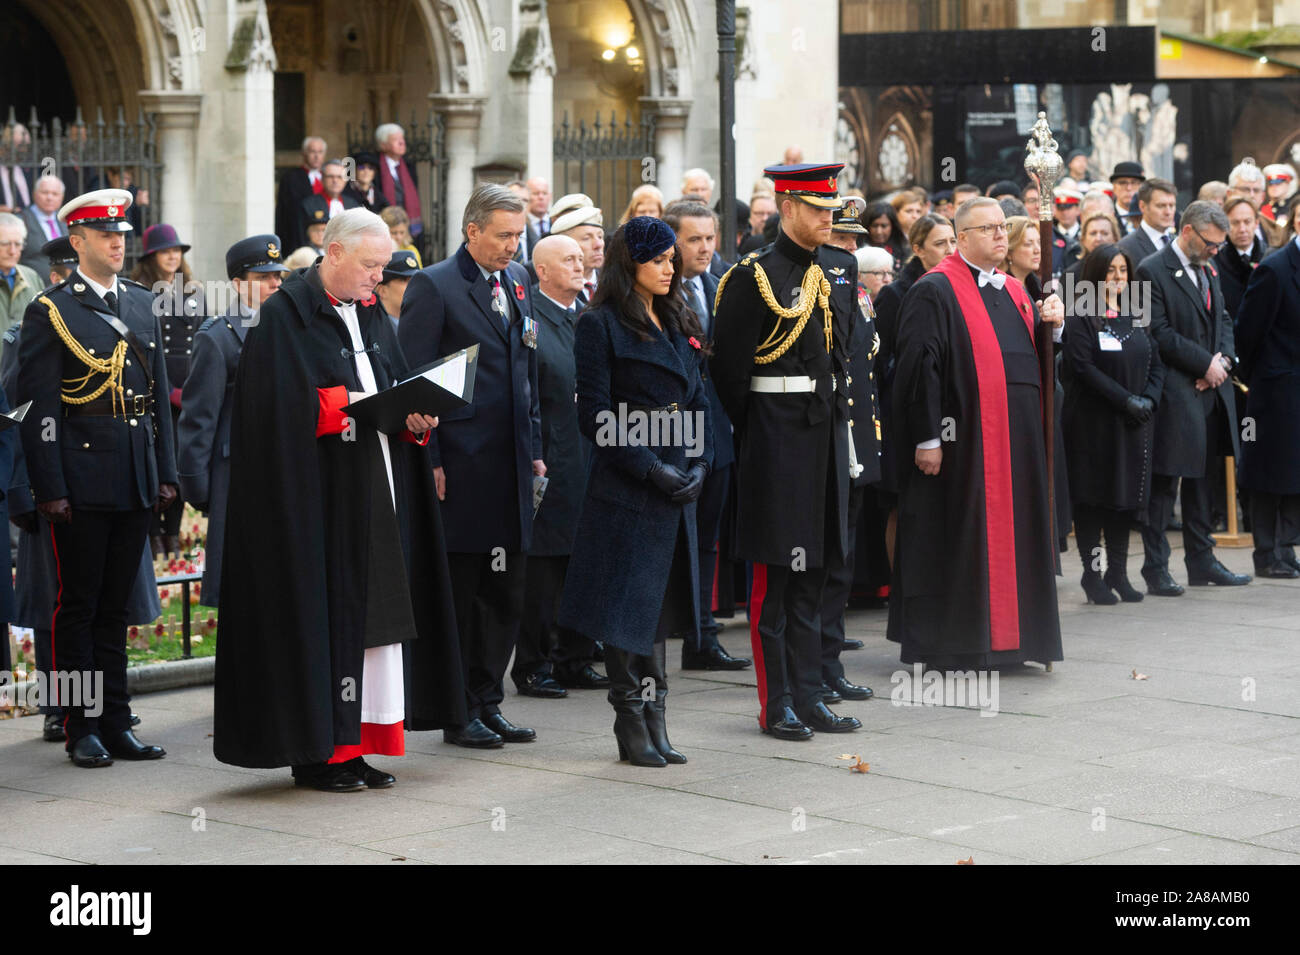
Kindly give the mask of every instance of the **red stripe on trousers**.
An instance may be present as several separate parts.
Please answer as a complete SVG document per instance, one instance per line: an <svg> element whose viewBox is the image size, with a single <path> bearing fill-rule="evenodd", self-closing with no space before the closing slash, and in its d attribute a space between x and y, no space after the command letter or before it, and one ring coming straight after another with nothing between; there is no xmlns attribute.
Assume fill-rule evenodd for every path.
<svg viewBox="0 0 1300 955"><path fill-rule="evenodd" d="M1006 379L1000 343L974 279L964 260L955 252L936 265L936 270L947 276L969 335L977 382L985 501L986 549L988 583L990 650L999 651L1019 649L1019 619L1014 510ZM1033 341L1033 310L1023 286L1009 275L1004 286L1025 322L1031 345ZM1039 395L1041 400L1050 400L1050 396Z"/></svg>
<svg viewBox="0 0 1300 955"><path fill-rule="evenodd" d="M51 621L51 677L53 678L57 672L57 664L55 626L61 601L62 590L61 564L58 554L57 541L55 536L53 524L50 524L50 531L53 551L56 563L56 578L58 585L58 591ZM63 726L66 740L66 725L69 717L68 710L65 705L65 716Z"/></svg>
<svg viewBox="0 0 1300 955"><path fill-rule="evenodd" d="M754 563L749 613L751 642L757 678L757 685L760 704L760 725L767 729L767 682L765 664L759 625L767 589L767 581L766 564Z"/></svg>
<svg viewBox="0 0 1300 955"><path fill-rule="evenodd" d="M390 724L379 724L364 722L360 723L360 740L359 744L336 745L334 753L327 762L332 764L345 762L357 757L373 754L391 756L401 756L405 754L403 733L404 721L400 721Z"/></svg>

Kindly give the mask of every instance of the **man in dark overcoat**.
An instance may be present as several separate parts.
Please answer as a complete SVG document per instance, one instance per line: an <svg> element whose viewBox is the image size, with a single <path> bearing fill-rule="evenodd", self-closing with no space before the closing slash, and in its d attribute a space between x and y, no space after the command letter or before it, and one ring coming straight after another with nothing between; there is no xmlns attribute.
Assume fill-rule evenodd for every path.
<svg viewBox="0 0 1300 955"><path fill-rule="evenodd" d="M1236 340L1241 364L1239 373L1248 386L1245 418L1252 440L1243 442L1240 474L1241 486L1249 491L1256 573L1263 577L1300 578L1300 567L1293 548L1300 542L1300 392L1295 385L1300 378L1300 237L1294 236L1281 249L1263 259L1250 277L1237 319Z"/></svg>
<svg viewBox="0 0 1300 955"><path fill-rule="evenodd" d="M462 218L464 242L453 256L413 275L403 299L398 336L410 365L416 368L475 344L479 346L473 401L463 409L444 415L428 446L440 499L444 500L447 546L465 674L467 723L444 732L446 741L467 747L488 748L535 739L533 729L515 726L500 713L504 676L516 639L522 613L527 553L532 544L533 476L544 476L536 351L539 332L534 320L526 270L512 259L525 226L524 203L506 187L484 184L473 191Z"/></svg>
<svg viewBox="0 0 1300 955"><path fill-rule="evenodd" d="M1184 557L1191 585L1237 586L1250 582L1249 575L1234 574L1214 557L1210 515L1210 468L1220 467L1223 455L1238 456L1234 394L1229 375L1237 362L1232 323L1227 313L1212 257L1227 239L1229 224L1221 208L1209 201L1195 201L1184 210L1179 237L1137 266L1136 277L1150 286L1150 333L1157 345L1167 372L1156 416L1152 469L1152 488L1146 518L1142 525L1145 558L1142 573L1151 595L1176 597L1184 592L1168 573L1170 550L1166 535L1181 480Z"/></svg>

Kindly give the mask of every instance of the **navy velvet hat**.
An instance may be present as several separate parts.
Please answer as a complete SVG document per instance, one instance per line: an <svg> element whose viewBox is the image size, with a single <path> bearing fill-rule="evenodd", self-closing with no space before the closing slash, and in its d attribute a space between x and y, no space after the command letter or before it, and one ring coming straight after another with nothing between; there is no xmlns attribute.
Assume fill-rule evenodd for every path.
<svg viewBox="0 0 1300 955"><path fill-rule="evenodd" d="M647 216L638 216L628 220L623 228L626 242L632 259L640 265L648 262L674 245L676 241L676 236L672 229L660 219Z"/></svg>

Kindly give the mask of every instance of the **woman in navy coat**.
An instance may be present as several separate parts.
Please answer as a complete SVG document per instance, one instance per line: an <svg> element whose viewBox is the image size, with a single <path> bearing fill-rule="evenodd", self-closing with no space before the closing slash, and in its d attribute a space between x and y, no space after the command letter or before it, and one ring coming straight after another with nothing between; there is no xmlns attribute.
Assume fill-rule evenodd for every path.
<svg viewBox="0 0 1300 955"><path fill-rule="evenodd" d="M579 318L575 334L576 384L580 431L593 443L593 455L557 622L604 644L620 757L642 767L686 762L667 740L665 721L665 636L685 632L699 642L696 504L713 457L710 413L699 366L706 348L697 317L683 302L680 291L680 259L672 230L658 218L634 217L612 236L591 306Z"/></svg>

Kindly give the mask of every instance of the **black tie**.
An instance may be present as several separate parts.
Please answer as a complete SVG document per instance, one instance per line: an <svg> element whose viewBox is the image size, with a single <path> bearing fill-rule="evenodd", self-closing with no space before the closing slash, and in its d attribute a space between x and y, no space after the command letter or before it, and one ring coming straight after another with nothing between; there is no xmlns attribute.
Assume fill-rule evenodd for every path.
<svg viewBox="0 0 1300 955"><path fill-rule="evenodd" d="M112 312L116 315L118 314L118 300L116 294L110 291L104 295L104 300Z"/></svg>

